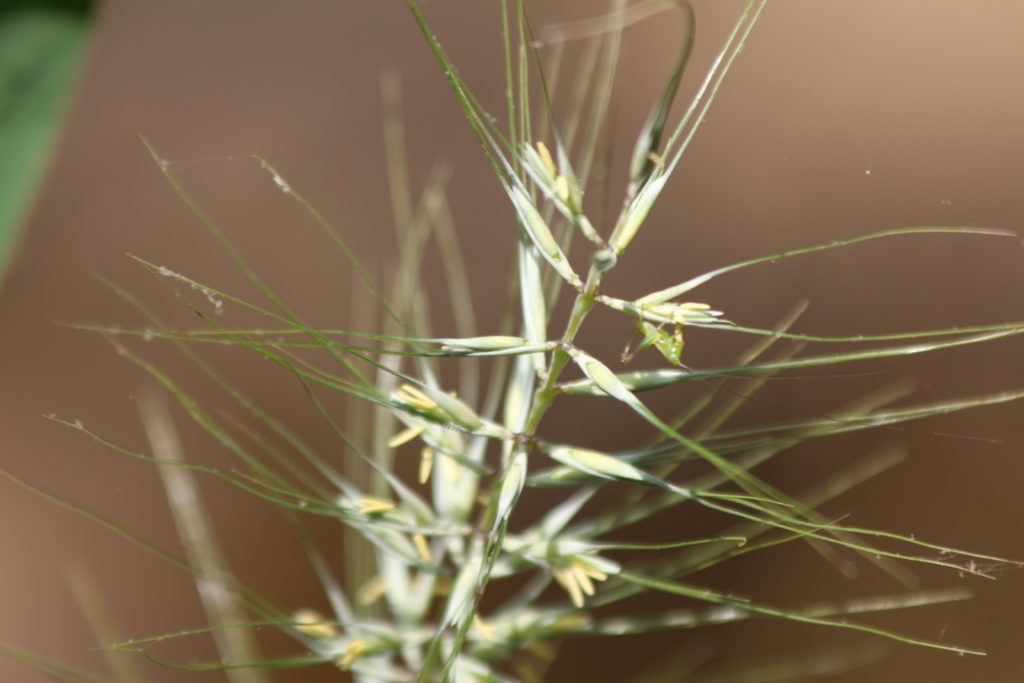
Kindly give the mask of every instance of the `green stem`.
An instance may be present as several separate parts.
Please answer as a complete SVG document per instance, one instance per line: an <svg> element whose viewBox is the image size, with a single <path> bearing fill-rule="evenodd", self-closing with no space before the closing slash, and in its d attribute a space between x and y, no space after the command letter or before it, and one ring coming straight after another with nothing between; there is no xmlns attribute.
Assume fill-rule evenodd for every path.
<svg viewBox="0 0 1024 683"><path fill-rule="evenodd" d="M557 383L561 373L570 361L570 357L566 349L572 345L586 317L595 304L599 287L604 273L595 266L591 265L584 288L578 292L564 333L561 340L564 348L555 351L543 386L537 390L524 430L525 436L532 437L557 394Z"/></svg>
<svg viewBox="0 0 1024 683"><path fill-rule="evenodd" d="M524 430L524 436L532 437L558 392L557 383L559 376L571 359L564 347L555 351L543 386L537 390ZM603 273L592 264L584 287L577 294L562 340L566 348L572 344L586 317L594 305ZM488 540L479 584L480 588L472 599L473 603L469 608L475 611L499 555L506 531L506 521ZM455 659L465 640L471 621L465 618L456 631L449 656L441 673L441 681L448 681ZM485 524L491 524L497 512L497 503L504 478L503 474L495 477L491 488L490 501L485 516ZM424 681L424 676L431 668L438 654L439 641L435 639L426 657L417 682ZM515 448L528 448L523 443Z"/></svg>

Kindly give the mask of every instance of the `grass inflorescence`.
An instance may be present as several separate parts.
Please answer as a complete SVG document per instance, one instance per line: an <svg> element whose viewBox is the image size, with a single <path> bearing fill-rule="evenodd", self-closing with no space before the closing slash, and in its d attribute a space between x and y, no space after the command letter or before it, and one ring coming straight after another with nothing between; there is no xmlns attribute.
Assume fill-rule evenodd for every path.
<svg viewBox="0 0 1024 683"><path fill-rule="evenodd" d="M883 450L797 494L785 492L757 474L757 466L812 439L875 428L1024 397L1021 389L961 400L893 407L900 389L852 401L845 411L758 427L732 428L729 421L771 376L790 371L929 352L1021 334L1024 323L829 338L795 332L800 306L773 329L758 329L690 296L715 277L767 262L870 240L925 234L1009 235L1001 230L939 226L882 231L778 253L716 269L634 299L602 287L607 274L628 257L766 3L753 0L743 10L681 117L670 126L670 113L692 46L694 16L687 2L612 3L614 11L595 20L550 28L544 40L557 48L543 57L520 1L501 1L507 101L503 124L485 110L442 49L417 1L407 0L516 216L506 232L512 267L508 307L497 329L481 330L466 293L470 281L447 206L445 172L432 175L419 199L409 189L396 81L385 81L387 152L395 214L402 232L394 282L379 286L328 220L265 160L255 159L272 181L329 233L382 312L378 332L321 328L304 322L249 266L150 146L163 174L263 297L254 302L142 259L137 261L203 321L199 330L170 327L130 292L110 286L146 319L138 328L80 325L104 333L119 353L146 372L241 464L229 471L185 461L160 399L142 401L151 452L135 452L73 422L63 423L121 452L159 464L187 555L180 558L151 545L121 525L59 500L195 575L211 623L208 628L121 643L116 649L144 653L154 640L212 634L223 661L204 665L161 664L188 669L223 669L238 680L270 680L271 670L331 662L361 681L541 681L562 640L573 635L617 636L769 618L861 632L922 647L972 654L966 647L888 630L857 620L857 615L965 599L967 591L908 589L900 594L783 607L703 585L694 574L792 541L806 543L843 574L855 563L870 563L910 587L915 563L983 577L1008 560L959 550L899 534L851 526L818 511L819 506L890 467L901 454ZM230 574L194 479L216 476L279 508L293 524L322 583L327 614L302 605L278 606ZM619 215L600 221L587 193L602 135L607 133L612 79L625 25L664 11L678 12L685 29L679 59L634 148ZM199 348L227 344L270 361L292 375L346 449L343 468L325 458L202 359ZM648 423L653 438L627 451L549 440L544 429L553 404L595 396ZM127 333L171 343L245 411L257 428L206 410L183 386L120 340ZM664 360L662 368L622 371L582 346L580 333L597 307L622 315L637 332L629 356L654 348ZM703 332L749 335L751 346L733 366L693 369L684 364L684 336ZM455 330L438 335L425 311L420 258L432 240L443 258ZM703 508L721 519L720 532L692 537L683 529L660 542L629 541L630 532L667 511ZM592 52L580 65L567 115L557 119L552 103L553 71L568 38L586 38ZM302 522L310 514L339 522L347 560L344 575L336 576ZM293 658L264 660L250 631L271 625L294 637L302 651ZM693 382L701 394L675 415L663 416L645 401L646 392ZM206 312L203 301L245 309L266 321L259 327L233 327ZM557 503L523 521L519 503L532 488L558 491ZM837 671L870 657L852 649L815 662L817 673ZM653 594L686 599L660 611L631 610L636 597ZM354 403L345 424L323 404L324 392L339 392ZM398 449L419 451L419 466L411 478L395 464ZM459 365L457 380L438 364L448 357ZM742 393L729 387L737 376L747 382Z"/></svg>

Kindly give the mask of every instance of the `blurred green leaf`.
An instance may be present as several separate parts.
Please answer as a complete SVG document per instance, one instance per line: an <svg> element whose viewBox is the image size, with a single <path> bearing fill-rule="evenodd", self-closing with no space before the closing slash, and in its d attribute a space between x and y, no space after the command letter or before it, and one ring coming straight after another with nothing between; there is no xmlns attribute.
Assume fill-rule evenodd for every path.
<svg viewBox="0 0 1024 683"><path fill-rule="evenodd" d="M92 2L5 2L0 10L0 275L4 272L11 259L20 230L25 221L46 172L51 152L57 139L87 41Z"/></svg>

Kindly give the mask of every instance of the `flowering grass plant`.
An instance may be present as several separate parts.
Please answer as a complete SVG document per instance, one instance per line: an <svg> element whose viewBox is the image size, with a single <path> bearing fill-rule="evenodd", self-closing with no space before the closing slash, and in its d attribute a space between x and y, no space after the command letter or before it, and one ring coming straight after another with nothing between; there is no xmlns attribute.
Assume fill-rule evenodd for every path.
<svg viewBox="0 0 1024 683"><path fill-rule="evenodd" d="M137 329L90 324L174 397L187 414L237 457L243 469L223 470L183 460L165 409L157 400L142 404L151 449L138 453L71 421L66 424L131 456L159 464L188 557L174 557L107 520L101 521L195 575L210 621L208 632L216 641L223 661L180 668L223 669L235 680L271 680L272 669L330 662L362 682L538 681L557 656L557 645L569 636L617 636L767 618L867 633L919 647L973 653L965 647L871 626L856 615L963 599L966 590L907 590L903 594L802 605L778 605L702 585L699 572L782 544L806 543L842 573L853 563L871 563L908 586L914 563L980 576L1007 561L880 530L853 527L819 512L817 507L891 465L891 453L879 453L799 494L783 491L758 474L758 466L808 441L1021 398L1021 389L968 399L893 408L894 394L865 397L841 412L755 428L731 428L731 419L770 377L790 371L931 352L1022 334L1022 323L847 337L812 336L796 332L800 306L772 329L757 329L700 299L702 284L762 263L866 241L948 233L995 237L1011 234L996 229L932 226L885 230L711 269L635 299L603 286L606 274L630 257L630 245L654 227L647 222L767 2L749 1L680 117L670 115L692 46L694 16L688 2L614 2L608 15L548 30L541 53L521 1L501 0L507 109L500 118L486 111L447 56L417 1L407 2L512 207L505 236L511 263L509 306L498 329L479 329L467 293L472 287L449 213L443 177L432 177L416 202L407 193L400 116L393 105L385 124L394 199L402 233L394 281L381 286L360 263L337 230L282 176L260 159L273 182L321 225L352 265L384 316L378 333L322 328L305 322L253 271L151 147L150 151L171 184L263 297L252 302L163 265L137 260L203 321L199 330L168 326L130 292L113 288L146 318ZM274 604L229 572L212 523L195 495L195 476L218 477L280 508L301 533L305 517L335 520L348 562L339 577L324 559L331 550L305 543L329 609ZM679 15L687 36L670 78L636 141L618 215L598 221L588 193L602 136L607 133L611 86L625 26L664 11ZM221 343L266 359L293 376L346 449L343 463L326 459L208 364L198 348ZM546 438L552 405L565 402L585 411L595 396L648 423L652 438L624 452ZM207 410L181 385L121 340L128 333L173 344L248 415L255 428ZM660 368L630 369L586 349L578 339L598 307L620 314L636 332L625 357L659 358ZM427 315L419 262L433 240L444 262L454 329L437 336ZM694 368L685 364L685 335L746 334L750 348L728 367ZM656 516L702 508L721 519L720 532L691 536L684 527L659 542L637 543L630 534ZM552 99L567 39L580 38L587 46L567 109L556 117ZM270 624L293 636L302 652L292 659L261 658L253 629ZM649 392L686 383L699 387L694 402L670 416L651 408ZM255 312L266 324L241 329L209 313L208 303ZM339 392L355 403L345 425L321 401L326 392ZM558 492L557 503L524 515L523 500L540 487ZM833 674L858 662L839 652L820 671ZM407 477L398 463L410 449L419 455L417 476ZM651 593L666 596L661 610L633 606ZM152 640L133 640L117 648L145 653ZM393 103L395 84L388 81L385 95Z"/></svg>

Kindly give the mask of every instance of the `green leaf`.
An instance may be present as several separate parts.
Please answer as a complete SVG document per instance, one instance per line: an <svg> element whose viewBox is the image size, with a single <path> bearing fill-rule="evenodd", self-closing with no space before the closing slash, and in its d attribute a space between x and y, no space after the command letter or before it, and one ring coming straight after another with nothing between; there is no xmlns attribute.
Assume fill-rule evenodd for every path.
<svg viewBox="0 0 1024 683"><path fill-rule="evenodd" d="M57 140L87 42L90 2L68 2L61 4L8 3L8 7L0 12L0 177L3 181L0 185L0 274L11 259L21 229L44 178L54 145Z"/></svg>

